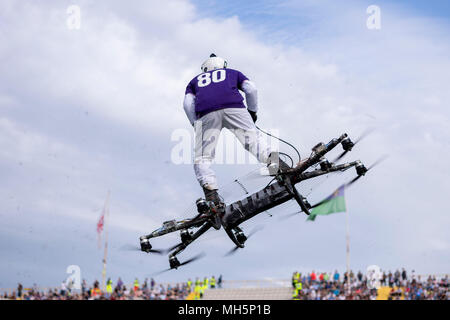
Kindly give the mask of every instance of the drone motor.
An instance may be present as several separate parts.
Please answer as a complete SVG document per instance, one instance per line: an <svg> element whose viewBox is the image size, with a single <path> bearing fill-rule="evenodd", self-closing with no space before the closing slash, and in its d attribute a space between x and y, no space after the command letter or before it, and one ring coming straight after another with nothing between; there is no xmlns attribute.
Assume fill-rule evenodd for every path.
<svg viewBox="0 0 450 320"><path fill-rule="evenodd" d="M242 230L239 230L235 231L235 236L239 243L244 244L246 242L247 238L247 237L243 232Z"/></svg>
<svg viewBox="0 0 450 320"><path fill-rule="evenodd" d="M325 158L322 158L319 163L320 165L321 170L326 171L332 167L331 163Z"/></svg>
<svg viewBox="0 0 450 320"><path fill-rule="evenodd" d="M356 171L358 176L364 176L365 174L368 170L361 162L358 162L355 167Z"/></svg>
<svg viewBox="0 0 450 320"><path fill-rule="evenodd" d="M141 251L148 252L152 249L152 247L150 243L148 238L144 237L141 237L140 240Z"/></svg>
<svg viewBox="0 0 450 320"><path fill-rule="evenodd" d="M345 151L351 151L352 147L353 149L354 144L349 137L345 137L347 138L343 139L341 143L344 150Z"/></svg>
<svg viewBox="0 0 450 320"><path fill-rule="evenodd" d="M179 261L175 256L171 256L169 259L169 264L171 269L176 269L181 265Z"/></svg>
<svg viewBox="0 0 450 320"><path fill-rule="evenodd" d="M181 241L184 243L186 243L192 240L192 233L191 231L190 233L188 229L183 229L185 230L181 230L180 234L181 238Z"/></svg>
<svg viewBox="0 0 450 320"><path fill-rule="evenodd" d="M196 202L198 213L203 214L208 213L210 211L210 207L205 199L199 198Z"/></svg>

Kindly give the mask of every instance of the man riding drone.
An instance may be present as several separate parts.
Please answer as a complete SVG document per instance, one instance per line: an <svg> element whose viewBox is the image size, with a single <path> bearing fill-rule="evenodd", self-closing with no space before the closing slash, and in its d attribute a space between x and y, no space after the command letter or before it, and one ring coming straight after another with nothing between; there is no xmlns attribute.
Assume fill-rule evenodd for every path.
<svg viewBox="0 0 450 320"><path fill-rule="evenodd" d="M147 253L169 254L170 271L201 258L201 254L180 263L176 257L212 227L218 230L222 227L235 246L231 252L244 247L246 241L252 233L245 235L239 226L254 216L294 199L302 210L294 214L302 212L310 216L310 209L324 205L328 206L329 197L311 207L306 198L294 186L307 180L335 172L342 172L354 167L358 176L339 188L346 188L362 177L382 159L380 159L367 169L360 160L338 164L334 163L351 150L361 137L354 144L346 133L325 143L321 142L314 146L309 157L301 159L297 149L286 141L279 139L297 151L299 162L295 167L292 159L292 168L279 158L280 152L270 149L259 134L260 129L256 125L258 107L256 86L238 70L228 69L225 60L213 54L201 65L202 73L191 80L186 89L184 101L184 110L195 131L194 171L206 197L196 201L198 215L190 219L164 221L161 227L146 235L140 236L140 250ZM260 190L248 195L243 199L225 205L219 195L216 176L211 167L220 133L223 128L232 131L244 148L256 157L259 162L267 165L269 174L275 177L270 183ZM180 231L181 242L169 249L164 250L152 249L149 239ZM344 152L331 162L324 157L338 145L342 145ZM247 107L244 103L244 99L239 90L244 91ZM312 170L306 171L313 166Z"/></svg>
<svg viewBox="0 0 450 320"><path fill-rule="evenodd" d="M216 176L211 167L215 154L215 149L222 129L226 128L233 132L244 148L256 157L258 161L268 165L269 174L274 175L290 168L287 164L280 160L278 152L272 151L258 133L255 123L257 119L258 106L257 91L255 84L247 78L244 74L237 70L227 68L227 63L224 59L212 54L201 66L202 73L192 79L187 86L183 103L186 114L195 131L194 169L196 177L204 191L206 201L214 204L217 213L212 221L213 227L219 229L221 225L220 218L225 206L218 192L218 185ZM240 90L245 93L247 108L245 105Z"/></svg>

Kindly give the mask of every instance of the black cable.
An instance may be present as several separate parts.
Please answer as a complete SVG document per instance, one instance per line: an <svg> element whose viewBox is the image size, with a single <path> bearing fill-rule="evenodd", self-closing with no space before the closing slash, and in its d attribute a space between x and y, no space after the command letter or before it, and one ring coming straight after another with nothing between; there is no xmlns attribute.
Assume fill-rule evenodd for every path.
<svg viewBox="0 0 450 320"><path fill-rule="evenodd" d="M281 152L278 153L281 155L283 155L290 159L291 163L291 168L295 167L294 166L294 162L292 158L292 157L285 153Z"/></svg>
<svg viewBox="0 0 450 320"><path fill-rule="evenodd" d="M269 133L264 131L257 126L255 125L257 129L263 133L280 141L288 145L294 149L298 156L299 160L299 162L301 161L301 157L299 152L296 147L291 144L288 142Z"/></svg>
<svg viewBox="0 0 450 320"><path fill-rule="evenodd" d="M264 188L264 189L268 187L276 178L275 176L274 178L270 180L270 181Z"/></svg>

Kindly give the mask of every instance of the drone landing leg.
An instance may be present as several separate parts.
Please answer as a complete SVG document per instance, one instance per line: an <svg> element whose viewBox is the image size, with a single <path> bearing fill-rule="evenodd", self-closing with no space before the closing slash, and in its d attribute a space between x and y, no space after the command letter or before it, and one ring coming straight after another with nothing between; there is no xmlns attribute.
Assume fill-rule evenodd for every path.
<svg viewBox="0 0 450 320"><path fill-rule="evenodd" d="M246 238L242 231L239 227L235 227L234 229L225 228L226 233L235 245L240 248L244 248L244 243L246 240Z"/></svg>
<svg viewBox="0 0 450 320"><path fill-rule="evenodd" d="M306 215L310 215L309 208L310 206L304 197L300 195L295 187L288 178L282 178L282 181L288 191L294 198L299 205L302 210Z"/></svg>
<svg viewBox="0 0 450 320"><path fill-rule="evenodd" d="M204 223L202 227L193 234L190 239L184 242L180 243L180 245L176 247L176 248L169 256L169 261L170 267L175 269L181 265L176 256L177 255L183 251L189 245L207 231L212 227L211 223L208 221Z"/></svg>

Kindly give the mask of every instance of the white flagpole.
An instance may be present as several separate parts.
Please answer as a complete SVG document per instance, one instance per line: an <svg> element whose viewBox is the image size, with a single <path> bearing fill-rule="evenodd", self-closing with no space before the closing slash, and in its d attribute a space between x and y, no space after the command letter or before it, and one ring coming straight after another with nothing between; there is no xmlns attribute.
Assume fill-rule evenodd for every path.
<svg viewBox="0 0 450 320"><path fill-rule="evenodd" d="M105 209L106 211L104 219L105 235L105 241L104 254L103 261L102 280L101 289L104 293L105 289L106 267L107 256L108 238L108 223L107 223L109 216L109 203L110 191L108 191L107 199L106 200L105 205Z"/></svg>

